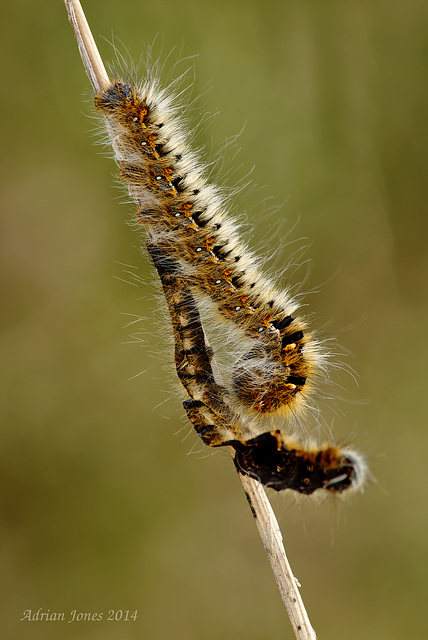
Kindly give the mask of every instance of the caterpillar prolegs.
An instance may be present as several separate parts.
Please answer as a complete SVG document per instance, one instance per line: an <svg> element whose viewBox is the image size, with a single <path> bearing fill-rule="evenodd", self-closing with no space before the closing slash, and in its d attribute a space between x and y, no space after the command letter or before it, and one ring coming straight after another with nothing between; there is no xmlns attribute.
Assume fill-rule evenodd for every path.
<svg viewBox="0 0 428 640"><path fill-rule="evenodd" d="M197 432L208 446L232 446L235 451L235 464L242 473L256 477L263 483L276 489L291 488L302 493L311 493L320 487L336 493L360 485L364 469L363 462L357 454L330 446L317 450L301 448L278 431L264 433L254 438L242 427L241 412L255 416L272 415L287 411L295 412L306 405L318 373L324 366L323 347L307 329L306 322L295 314L297 305L288 292L281 292L259 273L256 261L239 240L236 227L226 210L218 190L207 182L199 161L189 147L180 120L180 111L169 94L150 78L137 87L119 79L95 96L95 107L103 114L120 169L120 174L137 206L137 221L145 227L149 240L148 248L162 281L173 323L177 372L190 397L183 405ZM249 349L233 366L232 387L229 391L216 383L210 363L210 351L205 341L193 292L205 294L216 307L220 316L240 332Z"/></svg>

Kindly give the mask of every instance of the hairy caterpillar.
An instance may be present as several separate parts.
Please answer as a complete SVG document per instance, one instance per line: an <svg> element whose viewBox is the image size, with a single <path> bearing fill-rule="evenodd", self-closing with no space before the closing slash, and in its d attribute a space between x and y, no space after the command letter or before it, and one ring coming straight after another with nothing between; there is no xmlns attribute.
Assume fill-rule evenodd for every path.
<svg viewBox="0 0 428 640"><path fill-rule="evenodd" d="M294 413L306 406L317 375L324 367L324 348L307 329L306 322L295 314L297 304L287 292L279 292L274 285L260 274L255 260L239 240L235 225L228 215L216 188L207 183L198 160L188 146L179 118L179 111L166 91L153 78L137 86L119 79L95 95L95 107L103 115L120 170L120 174L137 206L137 221L145 227L149 240L148 247L162 280L174 328L177 372L191 399L184 404L188 416L205 443L211 446L232 446L235 451L235 464L242 473L255 476L263 483L276 489L291 488L302 493L311 493L320 487L338 493L349 487L361 486L364 468L363 462L357 454L330 447L315 450L299 447L277 432L267 432L255 438L242 427L241 412L255 416L272 415L288 410ZM222 317L240 331L248 346L247 352L234 364L231 393L214 381L202 329L198 333L199 315L191 291L198 291L208 296Z"/></svg>
<svg viewBox="0 0 428 640"><path fill-rule="evenodd" d="M137 217L145 225L149 241L147 247L161 280L168 306L174 334L176 371L189 397L183 405L196 431L207 445L232 447L235 465L271 565L296 638L316 638L312 628L285 553L280 531L262 484L277 490L290 489L308 495L320 488L335 493L361 486L365 469L363 460L353 452L325 446L318 450L299 446L277 431L267 431L254 438L230 401L229 391L221 385L212 350L207 343L194 294L199 289L211 298L222 315L240 328L252 343L235 367L233 388L239 403L256 414L267 415L293 404L308 388L306 382L316 360L322 361L313 336L305 336L303 321L292 316L295 306L290 296L282 295L282 305L271 296L270 284L259 277L250 256L242 252L233 225L225 216L216 191L205 183L193 154L187 149L182 132L174 118L177 114L166 95L152 80L136 88L120 80L110 83L78 0L65 0L70 20L76 35L83 63L95 92L95 105L104 114L108 133L121 169L121 174L137 204Z"/></svg>
<svg viewBox="0 0 428 640"><path fill-rule="evenodd" d="M224 318L233 322L251 341L250 349L236 364L233 377L233 387L237 398L246 408L260 414L272 414L296 404L300 398L310 391L312 373L317 364L319 346L311 335L306 333L306 325L302 319L294 316L296 305L287 293L281 293L256 270L255 262L239 241L234 225L227 215L215 188L207 184L195 158L187 146L173 107L167 95L150 80L138 88L119 81L95 97L95 106L104 114L120 166L120 173L138 207L137 217L164 251L179 261L183 273L190 287L196 287L211 298Z"/></svg>

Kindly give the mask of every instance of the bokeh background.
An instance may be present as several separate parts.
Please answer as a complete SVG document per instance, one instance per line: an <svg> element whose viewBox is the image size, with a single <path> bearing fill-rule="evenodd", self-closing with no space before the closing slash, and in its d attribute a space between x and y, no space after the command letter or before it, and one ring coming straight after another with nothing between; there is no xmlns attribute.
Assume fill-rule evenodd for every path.
<svg viewBox="0 0 428 640"><path fill-rule="evenodd" d="M7 640L66 638L105 639L270 640L293 636L238 479L225 453L204 450L186 422L180 407L154 274L139 253L133 230L127 225L131 210L114 184L115 166L94 143L90 92L61 0L18 0L1 6L2 111L1 200L2 225L1 540L0 631ZM233 200L253 229L252 247L277 251L274 265L280 269L301 236L310 239L311 274L308 289L322 283L321 293L306 298L319 326L327 325L350 355L346 360L358 373L358 385L342 373L337 394L344 397L336 415L327 407L326 420L338 437L365 450L373 476L364 493L348 501L296 501L294 496L273 496L293 570L302 584L302 594L320 640L421 640L428 635L427 401L427 177L427 2L408 0L290 1L86 1L85 8L104 60L113 61L112 36L121 40L135 60L157 36L155 50L194 57L194 126L205 112L216 114L197 132L196 143L218 152L225 140L242 131L224 173L229 188L252 168L253 185ZM102 622L21 622L25 610L102 613ZM111 609L138 613L137 621L106 622ZM265 218L270 205L283 205Z"/></svg>

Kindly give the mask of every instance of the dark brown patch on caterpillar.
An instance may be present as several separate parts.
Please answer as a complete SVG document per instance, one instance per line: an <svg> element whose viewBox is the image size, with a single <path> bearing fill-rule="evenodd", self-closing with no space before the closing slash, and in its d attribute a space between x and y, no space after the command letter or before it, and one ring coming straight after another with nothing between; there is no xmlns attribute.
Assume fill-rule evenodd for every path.
<svg viewBox="0 0 428 640"><path fill-rule="evenodd" d="M278 491L286 489L291 489L308 496L318 489L324 489L332 493L340 493L358 483L361 472L359 461L355 455L346 452L342 452L339 448L326 446L317 450L308 450L287 445L282 438L280 432L268 432L244 442L234 441L224 443L234 447L236 453L234 459L237 469L242 473L255 478L265 485Z"/></svg>

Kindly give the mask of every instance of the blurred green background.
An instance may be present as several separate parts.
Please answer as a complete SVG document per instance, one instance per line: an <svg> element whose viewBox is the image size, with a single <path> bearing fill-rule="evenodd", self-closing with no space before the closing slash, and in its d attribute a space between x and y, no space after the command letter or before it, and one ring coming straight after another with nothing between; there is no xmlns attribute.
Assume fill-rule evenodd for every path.
<svg viewBox="0 0 428 640"><path fill-rule="evenodd" d="M2 79L2 323L1 566L0 631L8 640L65 638L104 639L273 640L293 636L235 471L224 453L204 450L184 418L170 360L170 347L161 336L168 326L158 307L156 281L127 222L132 210L114 184L114 165L93 142L94 123L88 84L61 0L2 2L1 17ZM421 640L427 637L428 560L426 383L427 275L427 82L427 1L263 1L86 1L85 8L104 60L113 61L112 33L136 59L158 33L155 49L195 57L195 96L202 94L193 112L194 125L204 112L218 113L198 134L196 143L214 151L246 125L226 166L237 172L225 178L230 187L252 167L255 186L234 200L254 228L253 246L278 249L276 268L289 259L288 240L310 239L311 286L328 281L307 303L316 314L315 327L331 321L331 332L355 325L338 336L358 377L358 388L349 376L341 375L339 415L326 408L326 420L338 437L365 450L374 478L364 493L347 502L296 501L294 496L272 496L292 566L302 585L302 595L320 640ZM104 612L103 622L21 622L24 610ZM137 622L106 622L110 610L138 611ZM262 213L271 204L286 204L264 221Z"/></svg>

